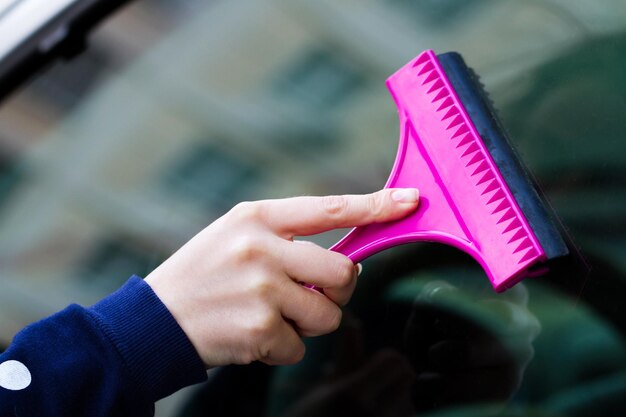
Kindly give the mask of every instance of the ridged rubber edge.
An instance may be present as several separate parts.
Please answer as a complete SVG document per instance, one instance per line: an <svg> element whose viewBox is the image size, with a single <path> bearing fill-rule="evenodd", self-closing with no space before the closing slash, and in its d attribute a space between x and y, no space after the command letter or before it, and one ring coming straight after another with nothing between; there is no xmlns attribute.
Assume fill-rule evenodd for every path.
<svg viewBox="0 0 626 417"><path fill-rule="evenodd" d="M517 155L483 88L479 82L475 74L465 63L461 55L455 52L449 52L437 56L439 62L476 128L496 165L543 249L548 260L559 258L568 255L569 251L567 246L553 219L551 211L538 192L527 169Z"/></svg>
<svg viewBox="0 0 626 417"><path fill-rule="evenodd" d="M507 248L512 262L529 266L535 265L538 258L542 263L547 259L543 249L504 178L501 174L488 149L444 70L433 51L429 50L422 53L411 64L410 72L417 76L417 80L421 87L426 89L426 98L434 107L434 116L442 122L439 126L442 130L434 136L449 139L445 147L460 159L460 168L465 169L470 181L468 186L474 186L479 194L478 199L484 206L484 220L490 219L493 233L500 233L501 237L496 240ZM513 284L524 276L526 270L523 269L516 275L504 279L489 275L496 291Z"/></svg>

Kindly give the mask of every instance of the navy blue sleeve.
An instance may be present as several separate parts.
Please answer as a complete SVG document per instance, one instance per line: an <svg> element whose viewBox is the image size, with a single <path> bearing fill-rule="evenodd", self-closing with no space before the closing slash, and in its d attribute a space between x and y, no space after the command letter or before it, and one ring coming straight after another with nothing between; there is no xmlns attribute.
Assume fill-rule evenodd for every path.
<svg viewBox="0 0 626 417"><path fill-rule="evenodd" d="M186 386L206 380L204 366L193 346L171 314L148 285L137 277L133 277L116 292L89 308L73 305L50 317L28 326L18 333L5 353L0 355L0 416L38 417L59 416L67 417L80 416L126 416L141 417L154 415L154 402Z"/></svg>

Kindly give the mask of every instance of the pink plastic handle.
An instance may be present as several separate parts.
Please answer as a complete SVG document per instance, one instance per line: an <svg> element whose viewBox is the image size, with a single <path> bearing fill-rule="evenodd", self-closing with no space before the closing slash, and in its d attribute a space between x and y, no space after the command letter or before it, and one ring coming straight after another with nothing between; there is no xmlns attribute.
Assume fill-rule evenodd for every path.
<svg viewBox="0 0 626 417"><path fill-rule="evenodd" d="M469 254L481 264L496 291L501 291L513 285L525 276L532 265L545 260L545 254L447 77L433 52L429 50L423 53L392 75L387 81L387 85L397 105L400 124L400 143L393 168L385 188L415 187L420 189L420 202L418 210L400 221L356 227L330 249L349 256L356 263L376 253L397 245L421 241L432 241L454 246Z"/></svg>

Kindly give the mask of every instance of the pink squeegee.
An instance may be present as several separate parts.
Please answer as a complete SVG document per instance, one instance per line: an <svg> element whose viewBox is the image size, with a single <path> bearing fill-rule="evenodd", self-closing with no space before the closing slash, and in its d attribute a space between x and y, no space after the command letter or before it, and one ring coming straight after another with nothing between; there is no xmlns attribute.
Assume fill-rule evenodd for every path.
<svg viewBox="0 0 626 417"><path fill-rule="evenodd" d="M400 124L400 142L394 165L385 188L415 187L420 189L420 201L418 209L406 218L393 222L373 224L354 229L330 249L346 255L356 262L390 247L411 242L428 241L451 245L469 254L482 266L496 291L503 291L523 278L543 271L542 265L549 259L566 255L567 248L511 147L473 72L466 67L460 55L453 53L437 56L431 51L425 51L387 79L387 85L397 105Z"/></svg>

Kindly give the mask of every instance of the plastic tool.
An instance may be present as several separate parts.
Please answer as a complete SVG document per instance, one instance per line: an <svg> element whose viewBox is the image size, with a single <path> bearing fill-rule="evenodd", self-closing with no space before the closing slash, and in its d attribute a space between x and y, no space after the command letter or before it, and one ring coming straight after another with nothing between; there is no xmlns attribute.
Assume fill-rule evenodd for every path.
<svg viewBox="0 0 626 417"><path fill-rule="evenodd" d="M346 255L356 262L390 247L411 242L432 241L451 245L469 254L481 264L496 291L503 291L527 276L538 275L546 271L546 261L568 255L568 248L529 176L510 144L475 74L467 67L459 54L452 52L437 56L428 49L387 79L387 85L397 105L400 124L400 142L394 166L385 188L416 187L420 189L420 205L414 213L398 221L368 225L354 229L330 249Z"/></svg>

